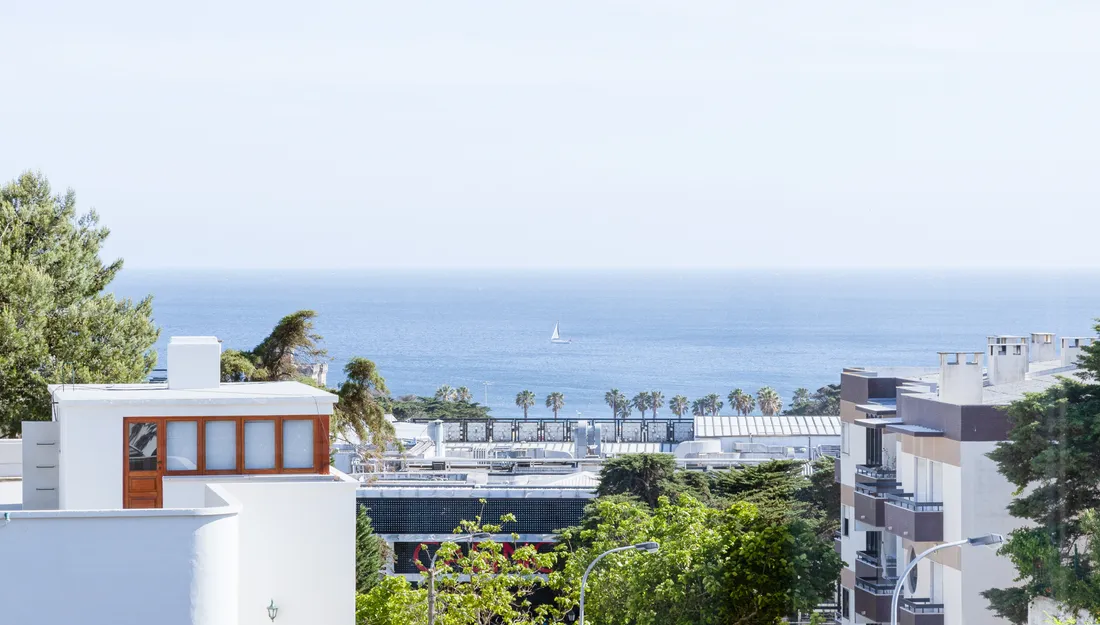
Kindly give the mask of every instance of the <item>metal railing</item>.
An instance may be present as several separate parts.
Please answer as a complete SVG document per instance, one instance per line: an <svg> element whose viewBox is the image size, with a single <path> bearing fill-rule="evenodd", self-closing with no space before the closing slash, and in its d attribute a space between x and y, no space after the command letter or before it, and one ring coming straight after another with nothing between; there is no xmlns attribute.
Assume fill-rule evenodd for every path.
<svg viewBox="0 0 1100 625"><path fill-rule="evenodd" d="M854 487L854 490L859 493L876 498L883 498L890 493L901 493L900 487L901 483L894 481L888 482L881 482L873 484L861 484L857 483Z"/></svg>
<svg viewBox="0 0 1100 625"><path fill-rule="evenodd" d="M877 568L880 564L879 556L878 552L856 551L856 559L863 563Z"/></svg>
<svg viewBox="0 0 1100 625"><path fill-rule="evenodd" d="M944 604L938 603L931 603L931 600L927 598L901 598L899 602L900 608L911 613L920 614L935 614L944 612Z"/></svg>
<svg viewBox="0 0 1100 625"><path fill-rule="evenodd" d="M875 595L892 595L896 584L896 580L882 579L856 578L855 583L855 587Z"/></svg>
<svg viewBox="0 0 1100 625"><path fill-rule="evenodd" d="M917 512L934 512L943 510L943 502L929 502L917 501L913 499L914 495L910 493L886 493L887 502L893 505Z"/></svg>
<svg viewBox="0 0 1100 625"><path fill-rule="evenodd" d="M855 470L858 475L874 479L892 479L896 477L896 470L891 468L880 465L856 465Z"/></svg>

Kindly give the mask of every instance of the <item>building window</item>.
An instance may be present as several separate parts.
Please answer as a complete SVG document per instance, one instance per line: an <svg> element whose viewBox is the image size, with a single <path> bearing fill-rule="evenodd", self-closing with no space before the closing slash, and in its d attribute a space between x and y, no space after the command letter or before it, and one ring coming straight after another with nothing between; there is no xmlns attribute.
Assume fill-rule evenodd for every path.
<svg viewBox="0 0 1100 625"><path fill-rule="evenodd" d="M866 459L865 464L869 466L881 466L882 462L882 430L875 428L869 428L865 430L866 432Z"/></svg>
<svg viewBox="0 0 1100 625"><path fill-rule="evenodd" d="M908 577L908 582L910 593L915 595L918 582L918 573L919 565L912 568ZM908 562L913 562L916 558L916 551L911 547L909 551Z"/></svg>
<svg viewBox="0 0 1100 625"><path fill-rule="evenodd" d="M850 591L846 588L842 590L841 597L841 613L844 618L849 620L851 619L850 600Z"/></svg>
<svg viewBox="0 0 1100 625"><path fill-rule="evenodd" d="M198 421L170 420L166 424L167 439L166 444L167 449L166 470L186 472L199 470L198 435Z"/></svg>
<svg viewBox="0 0 1100 625"><path fill-rule="evenodd" d="M312 420L294 419L284 419L282 437L283 469L311 469L314 464L314 425Z"/></svg>
<svg viewBox="0 0 1100 625"><path fill-rule="evenodd" d="M843 454L849 454L849 440L850 436L849 425L847 422L841 422L841 436L842 450L841 450Z"/></svg>
<svg viewBox="0 0 1100 625"><path fill-rule="evenodd" d="M231 472L237 470L237 420L209 420L204 423L205 437L205 471L222 471Z"/></svg>
<svg viewBox="0 0 1100 625"><path fill-rule="evenodd" d="M244 424L244 459L245 469L254 471L261 470L276 470L276 433L275 420L246 420Z"/></svg>
<svg viewBox="0 0 1100 625"><path fill-rule="evenodd" d="M851 508L846 505L841 505L842 525L842 536L849 537L849 519L851 515Z"/></svg>

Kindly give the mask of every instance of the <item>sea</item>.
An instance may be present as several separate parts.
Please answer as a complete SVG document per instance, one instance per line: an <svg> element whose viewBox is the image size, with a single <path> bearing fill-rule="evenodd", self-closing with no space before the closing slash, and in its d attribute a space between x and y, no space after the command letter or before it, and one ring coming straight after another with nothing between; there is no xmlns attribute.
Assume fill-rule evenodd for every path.
<svg viewBox="0 0 1100 625"><path fill-rule="evenodd" d="M376 362L393 395L431 395L439 385L465 386L498 417L521 416L513 401L518 391L532 390L540 400L530 415L549 416L542 399L553 390L565 394L564 416L609 417L603 394L614 387L629 397L640 391L661 390L667 399L679 393L693 399L713 392L724 398L733 387L753 392L766 385L775 388L787 403L796 387L815 388L838 381L843 366L937 366L936 351L983 349L986 335L1054 332L1060 335L1091 335L1100 310L1100 272L1068 271L999 272L899 271L588 271L546 272L404 271L197 271L124 269L109 288L118 296L137 299L152 294L155 320L161 329L158 366L164 367L166 342L172 335L216 335L226 348L253 348L282 316L304 308L317 311L316 326L331 359L329 386L339 385L347 359L360 355ZM555 322L568 344L550 343Z"/></svg>

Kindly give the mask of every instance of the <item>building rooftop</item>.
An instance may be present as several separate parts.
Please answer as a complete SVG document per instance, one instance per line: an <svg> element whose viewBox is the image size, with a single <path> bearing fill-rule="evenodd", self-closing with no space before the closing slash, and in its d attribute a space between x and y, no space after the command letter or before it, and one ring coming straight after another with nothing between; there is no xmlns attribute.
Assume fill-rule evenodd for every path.
<svg viewBox="0 0 1100 625"><path fill-rule="evenodd" d="M694 418L696 438L736 437L827 436L840 436L841 431L840 418L833 416L703 416Z"/></svg>
<svg viewBox="0 0 1100 625"><path fill-rule="evenodd" d="M295 381L222 383L217 388L183 389L170 389L166 383L50 385L49 389L55 401L60 403L157 404L168 402L176 403L229 404L251 403L268 404L290 401L310 400L332 404L338 400L335 394Z"/></svg>

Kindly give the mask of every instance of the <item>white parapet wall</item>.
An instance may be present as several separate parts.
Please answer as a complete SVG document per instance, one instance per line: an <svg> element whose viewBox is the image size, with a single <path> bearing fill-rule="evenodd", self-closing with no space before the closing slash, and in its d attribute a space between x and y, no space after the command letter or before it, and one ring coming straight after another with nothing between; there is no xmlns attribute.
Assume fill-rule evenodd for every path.
<svg viewBox="0 0 1100 625"><path fill-rule="evenodd" d="M355 602L354 546L356 491L359 483L333 470L334 476L296 475L227 476L219 485L241 504L239 549L240 555L239 625L271 625L266 609L272 601L279 608L276 625L353 625ZM206 483L218 478L205 477L166 477L164 481L164 505L191 505Z"/></svg>
<svg viewBox="0 0 1100 625"><path fill-rule="evenodd" d="M0 439L0 478L11 477L20 477L22 474L22 441L19 439Z"/></svg>
<svg viewBox="0 0 1100 625"><path fill-rule="evenodd" d="M239 503L220 486L210 486L204 493L204 506L184 509L11 511L0 517L0 623L33 623L39 625L70 625L74 623L109 622L113 625L144 625L152 621L166 625L235 625L239 622L238 525Z"/></svg>

